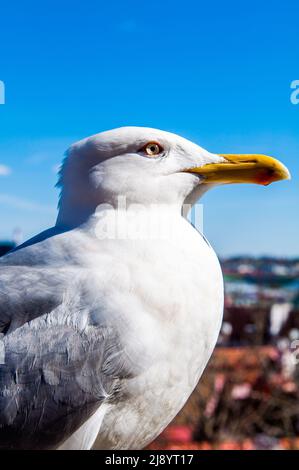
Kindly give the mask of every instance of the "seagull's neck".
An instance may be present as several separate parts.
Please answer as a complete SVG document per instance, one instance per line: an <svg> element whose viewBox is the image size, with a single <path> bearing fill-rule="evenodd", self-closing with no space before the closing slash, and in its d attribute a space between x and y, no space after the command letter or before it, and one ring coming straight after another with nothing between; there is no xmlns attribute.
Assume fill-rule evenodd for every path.
<svg viewBox="0 0 299 470"><path fill-rule="evenodd" d="M96 222L97 224L103 214L115 214L114 221L124 220L124 217L137 220L153 220L156 224L158 220L165 224L169 220L182 215L182 204L151 204L146 205L142 204L127 204L125 197L119 196L114 204L102 203L104 204L85 204L72 201L65 198L61 200L59 211L56 223L56 227L66 229L73 229L83 225L92 225ZM120 216L119 220L117 215Z"/></svg>
<svg viewBox="0 0 299 470"><path fill-rule="evenodd" d="M98 208L96 212L88 221L84 226L84 230L95 234L96 238L100 240L141 240L145 241L164 240L170 240L176 237L181 237L179 233L179 229L181 225L182 218L179 206L159 205L154 205L144 206L135 204L128 207L122 207L120 203L120 207L116 208L103 205Z"/></svg>

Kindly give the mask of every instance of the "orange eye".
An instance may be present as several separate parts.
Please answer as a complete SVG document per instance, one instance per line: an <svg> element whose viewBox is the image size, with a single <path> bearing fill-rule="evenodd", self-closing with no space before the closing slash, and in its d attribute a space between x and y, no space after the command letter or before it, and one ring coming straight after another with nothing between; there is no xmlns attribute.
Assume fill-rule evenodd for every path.
<svg viewBox="0 0 299 470"><path fill-rule="evenodd" d="M163 149L158 143L154 142L149 142L144 146L142 150L146 155L150 157L154 157L158 155L162 152L163 152Z"/></svg>

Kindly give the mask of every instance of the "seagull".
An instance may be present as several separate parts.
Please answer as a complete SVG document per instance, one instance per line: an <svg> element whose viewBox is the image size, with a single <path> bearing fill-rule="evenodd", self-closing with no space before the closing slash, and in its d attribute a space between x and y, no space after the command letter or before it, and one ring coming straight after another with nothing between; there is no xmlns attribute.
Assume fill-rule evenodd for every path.
<svg viewBox="0 0 299 470"><path fill-rule="evenodd" d="M218 184L239 183L267 184L289 178L288 170L276 159L262 155L223 155L211 153L182 137L160 130L138 127L124 127L97 134L73 144L67 152L61 168L58 185L61 189L56 225L34 237L2 258L0 264L0 448L5 449L134 449L142 449L163 431L183 406L198 382L215 346L222 321L223 303L223 279L217 256L203 235L189 223L182 209L193 205L209 189Z"/></svg>

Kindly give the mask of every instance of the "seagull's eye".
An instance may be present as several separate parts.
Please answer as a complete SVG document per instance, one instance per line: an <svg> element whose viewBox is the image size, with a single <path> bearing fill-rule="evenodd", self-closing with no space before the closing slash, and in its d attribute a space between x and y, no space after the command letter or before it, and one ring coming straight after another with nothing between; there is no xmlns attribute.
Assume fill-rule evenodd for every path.
<svg viewBox="0 0 299 470"><path fill-rule="evenodd" d="M146 155L150 157L154 157L162 153L163 151L163 149L158 143L154 142L149 142L141 149Z"/></svg>

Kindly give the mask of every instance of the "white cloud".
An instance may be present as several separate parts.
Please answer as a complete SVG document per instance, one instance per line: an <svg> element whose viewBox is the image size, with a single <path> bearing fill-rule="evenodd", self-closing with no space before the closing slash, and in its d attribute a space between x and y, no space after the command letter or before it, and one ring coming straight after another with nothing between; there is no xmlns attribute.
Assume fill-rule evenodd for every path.
<svg viewBox="0 0 299 470"><path fill-rule="evenodd" d="M8 166L1 164L0 165L0 176L9 176L7 175L11 174L11 170Z"/></svg>
<svg viewBox="0 0 299 470"><path fill-rule="evenodd" d="M0 204L12 207L18 209L34 212L41 212L51 214L56 214L56 208L52 206L48 205L41 204L36 202L17 197L9 194L0 194Z"/></svg>

